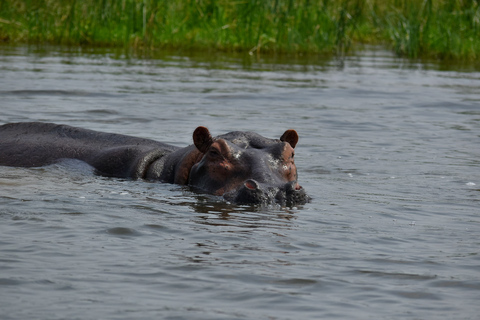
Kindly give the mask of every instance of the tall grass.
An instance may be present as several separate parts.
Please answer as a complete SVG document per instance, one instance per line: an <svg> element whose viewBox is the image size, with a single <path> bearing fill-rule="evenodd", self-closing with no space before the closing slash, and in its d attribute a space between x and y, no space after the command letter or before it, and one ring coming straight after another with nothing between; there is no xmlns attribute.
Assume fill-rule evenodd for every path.
<svg viewBox="0 0 480 320"><path fill-rule="evenodd" d="M470 59L480 59L480 13L479 0L271 0L48 0L0 0L0 40L12 42L45 42L58 44L128 46L151 48L158 47L175 47L200 50L246 51L251 53L270 52L303 52L307 53L328 52L344 53L361 44L382 44L392 47L398 54L411 57L432 56L443 58Z"/></svg>
<svg viewBox="0 0 480 320"><path fill-rule="evenodd" d="M393 2L392 9L384 8L379 11L384 16L381 20L383 36L388 40L397 53L411 57L426 56L434 56L442 58L480 59L480 9L478 0L430 0L416 1L398 0Z"/></svg>

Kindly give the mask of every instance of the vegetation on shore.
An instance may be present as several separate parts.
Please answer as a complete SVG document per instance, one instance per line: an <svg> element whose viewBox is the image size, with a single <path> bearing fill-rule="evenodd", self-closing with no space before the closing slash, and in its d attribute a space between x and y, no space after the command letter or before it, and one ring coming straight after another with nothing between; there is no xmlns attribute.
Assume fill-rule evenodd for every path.
<svg viewBox="0 0 480 320"><path fill-rule="evenodd" d="M391 48L401 56L470 60L480 59L480 0L245 0L17 0L0 0L0 41L7 42L45 43L78 45L116 46L151 48L176 48L204 50L246 51L252 53L268 52L283 53L319 53L330 52L342 54L363 44L380 44Z"/></svg>

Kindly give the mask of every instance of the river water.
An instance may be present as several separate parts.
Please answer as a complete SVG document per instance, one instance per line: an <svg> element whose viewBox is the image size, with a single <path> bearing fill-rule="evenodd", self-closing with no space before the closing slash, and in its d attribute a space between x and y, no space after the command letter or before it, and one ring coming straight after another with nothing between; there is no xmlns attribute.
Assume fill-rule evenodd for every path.
<svg viewBox="0 0 480 320"><path fill-rule="evenodd" d="M405 61L377 48L344 58L271 58L234 55L184 55L172 52L149 56L130 55L113 50L73 49L53 47L0 46L0 122L45 121L149 138L181 146L191 145L191 134L198 125L207 126L214 135L236 130L249 130L276 139L288 128L296 129L301 137L295 154L300 183L314 199L305 206L291 208L234 206L216 197L197 194L182 186L99 177L86 165L73 161L41 168L0 168L0 319L414 319L479 319L480 307L480 72L473 67Z"/></svg>

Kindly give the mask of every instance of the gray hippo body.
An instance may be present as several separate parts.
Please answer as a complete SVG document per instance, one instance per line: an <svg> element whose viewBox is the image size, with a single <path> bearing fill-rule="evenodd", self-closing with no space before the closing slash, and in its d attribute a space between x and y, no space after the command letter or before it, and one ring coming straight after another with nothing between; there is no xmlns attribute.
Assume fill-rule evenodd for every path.
<svg viewBox="0 0 480 320"><path fill-rule="evenodd" d="M233 132L213 138L206 127L198 127L193 134L194 145L182 148L152 140L117 134L100 132L58 124L34 122L27 123L13 123L0 126L0 165L22 167L39 167L55 163L63 159L78 159L91 165L99 175L111 177L155 180L163 182L189 185L201 191L221 196L230 201L237 203L262 204L275 202L288 205L304 204L310 199L298 184L296 168L293 160L294 148L298 140L298 134L293 130L287 130L279 140L266 138L251 132Z"/></svg>

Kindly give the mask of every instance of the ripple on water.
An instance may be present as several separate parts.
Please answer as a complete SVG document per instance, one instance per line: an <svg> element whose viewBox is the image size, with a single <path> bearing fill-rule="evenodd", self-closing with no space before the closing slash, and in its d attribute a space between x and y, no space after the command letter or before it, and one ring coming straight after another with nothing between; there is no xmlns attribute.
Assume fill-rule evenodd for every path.
<svg viewBox="0 0 480 320"><path fill-rule="evenodd" d="M126 237L134 236L138 236L142 235L142 233L134 229L126 227L113 227L115 228L111 228L107 229L107 233L112 235L121 236L128 236Z"/></svg>

